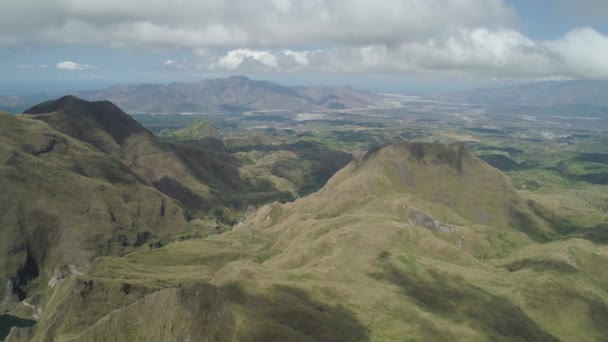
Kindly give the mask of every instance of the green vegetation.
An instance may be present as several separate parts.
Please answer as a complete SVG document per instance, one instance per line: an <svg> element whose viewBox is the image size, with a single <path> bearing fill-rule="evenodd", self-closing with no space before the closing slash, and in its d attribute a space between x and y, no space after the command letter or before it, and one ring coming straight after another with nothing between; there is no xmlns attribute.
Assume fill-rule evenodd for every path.
<svg viewBox="0 0 608 342"><path fill-rule="evenodd" d="M603 268L608 259L608 194L602 175L606 170L606 141L604 133L578 127L554 129L551 123L497 115L492 117L448 106L429 115L428 104L400 108L316 113L262 112L141 119L164 122L162 141L146 133L121 139L96 125L98 139L85 143L56 128L62 126L44 115L3 118L0 156L9 196L20 195L16 201L3 200L2 228L20 226L8 219L18 217L27 234L3 228L12 241L0 247L25 246L16 258L12 253L1 269L24 292L1 303L16 316L30 317L34 310L17 300L22 299L41 309L39 321L30 329L14 329L9 341L32 340L245 340L327 341L454 340L603 341L608 333L608 274ZM142 150L154 152L143 165L129 138ZM217 127L217 136L196 136L210 125ZM101 152L113 143L120 147L116 156ZM76 231L69 222L84 222ZM167 215L180 212L181 219ZM0 287L0 294L13 291Z"/></svg>
<svg viewBox="0 0 608 342"><path fill-rule="evenodd" d="M219 132L211 125L205 122L201 121L196 121L182 129L161 134L160 137L173 138L182 141L198 141L203 140L209 138L213 138L217 139L220 138Z"/></svg>

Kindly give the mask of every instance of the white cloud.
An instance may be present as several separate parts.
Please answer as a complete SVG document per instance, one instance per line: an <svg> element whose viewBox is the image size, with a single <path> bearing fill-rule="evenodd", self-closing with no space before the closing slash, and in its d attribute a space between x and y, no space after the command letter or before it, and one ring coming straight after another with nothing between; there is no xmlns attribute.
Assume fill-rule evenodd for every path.
<svg viewBox="0 0 608 342"><path fill-rule="evenodd" d="M74 71L78 71L97 68L98 67L93 65L87 64L81 64L70 61L63 61L56 64L56 69L63 70Z"/></svg>
<svg viewBox="0 0 608 342"><path fill-rule="evenodd" d="M208 71L240 71L245 72L268 71L296 71L304 69L308 64L308 57L309 51L277 50L266 50L235 49L227 52L226 54L217 58L217 60L207 65Z"/></svg>
<svg viewBox="0 0 608 342"><path fill-rule="evenodd" d="M0 15L0 30L3 34L1 41L9 42L65 44L101 44L109 46L175 47L236 47L249 46L257 49L294 46L292 44L356 44L389 43L397 40L431 36L453 28L482 26L491 28L512 27L516 20L516 14L501 0L262 0L204 0L183 0L178 3L162 0L107 0L99 3L85 0L5 0Z"/></svg>
<svg viewBox="0 0 608 342"><path fill-rule="evenodd" d="M310 71L356 73L412 72L441 73L506 78L535 78L546 79L575 78L608 79L608 37L590 28L572 30L559 39L548 41L533 40L512 29L490 30L486 28L461 29L426 39L411 40L392 44L378 44L343 46L336 46L323 49L305 50L277 49L258 50L242 48L231 50L222 55L195 52L190 60L179 62L180 68L190 68L216 72L279 72Z"/></svg>
<svg viewBox="0 0 608 342"><path fill-rule="evenodd" d="M294 72L305 71L360 72L423 72L491 77L528 78L608 78L607 36L590 28L574 29L562 37L544 41L528 37L518 30L518 16L505 0L212 0L180 0L179 5L165 0L106 0L102 2L83 0L7 0L0 14L0 45L77 45L158 50L185 49L192 51L191 57L167 60L161 67L171 70L193 69L220 72ZM599 11L606 6L604 0L584 0L574 6L580 10ZM70 62L56 68L67 70L83 70L94 66Z"/></svg>
<svg viewBox="0 0 608 342"><path fill-rule="evenodd" d="M197 68L193 65L190 65L189 61L185 60L179 61L171 59L170 59L163 61L163 67L168 70L180 70L189 69L193 69Z"/></svg>
<svg viewBox="0 0 608 342"><path fill-rule="evenodd" d="M254 50L246 49L237 49L228 52L225 56L220 57L216 62L209 65L209 70L214 70L233 71L243 64L249 62L255 62L261 67L276 68L277 64L277 57L269 51Z"/></svg>
<svg viewBox="0 0 608 342"><path fill-rule="evenodd" d="M563 64L562 69L567 71L571 76L593 79L608 79L608 36L602 34L590 28L581 28L570 31L561 39L554 41L545 42L544 45L556 53L561 57Z"/></svg>

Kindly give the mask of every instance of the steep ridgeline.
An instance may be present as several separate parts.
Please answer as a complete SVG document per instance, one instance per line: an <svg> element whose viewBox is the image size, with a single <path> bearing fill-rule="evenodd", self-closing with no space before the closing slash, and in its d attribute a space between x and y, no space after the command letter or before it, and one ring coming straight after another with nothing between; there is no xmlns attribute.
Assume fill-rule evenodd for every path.
<svg viewBox="0 0 608 342"><path fill-rule="evenodd" d="M181 200L177 188L189 190L195 196L202 198L210 198L209 189L198 180L183 158L171 148L167 146L130 116L108 101L89 102L72 96L66 96L59 99L45 102L25 110L24 113L31 118L46 122L58 130L76 139L89 143L101 151L122 160L132 171L167 194Z"/></svg>
<svg viewBox="0 0 608 342"><path fill-rule="evenodd" d="M503 340L549 341L566 340L602 341L608 333L608 276L603 267L608 260L607 246L576 238L558 229L545 210L519 196L503 174L471 155L461 144L396 143L355 160L335 175L320 191L290 203L268 205L251 214L231 232L199 240L177 242L155 250L140 251L121 258L102 258L84 275L72 275L46 291L41 320L31 329L13 329L8 341L57 339L70 341L141 340L170 340L307 341L470 340L474 341Z"/></svg>
<svg viewBox="0 0 608 342"><path fill-rule="evenodd" d="M363 108L374 102L375 96L371 93L350 88L310 87L301 87L293 88L282 86L273 82L252 80L242 76L233 76L226 78L212 79L189 83L177 82L168 85L150 84L145 84L111 87L106 89L79 93L82 97L91 100L108 99L122 108L131 112L160 113L235 111L252 110L297 110Z"/></svg>
<svg viewBox="0 0 608 342"><path fill-rule="evenodd" d="M116 158L102 152L89 144L78 140L51 127L46 123L21 116L17 117L4 113L0 115L0 203L0 302L0 311L14 306L16 300L21 300L47 285L54 285L59 278L84 271L93 258L102 255L120 255L154 239L162 239L172 235L187 225L179 203L163 194L148 184Z"/></svg>

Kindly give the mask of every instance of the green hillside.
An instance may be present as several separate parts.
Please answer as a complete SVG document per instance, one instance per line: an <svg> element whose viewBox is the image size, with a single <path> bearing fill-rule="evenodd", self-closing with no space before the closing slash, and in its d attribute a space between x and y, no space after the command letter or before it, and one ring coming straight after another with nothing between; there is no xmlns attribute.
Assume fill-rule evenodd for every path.
<svg viewBox="0 0 608 342"><path fill-rule="evenodd" d="M45 287L52 280L67 276L71 273L84 272L93 258L103 255L121 255L155 238L160 239L168 237L187 226L183 211L178 203L147 184L118 160L103 153L86 143L74 139L52 128L44 122L0 113L0 230L2 237L0 241L0 275L2 287L0 293L4 293L2 309L9 307L18 299L22 300L32 292Z"/></svg>
<svg viewBox="0 0 608 342"><path fill-rule="evenodd" d="M129 169L144 181L168 196L180 202L187 213L188 218L210 218L209 214L218 210L227 212L225 216L234 217L249 205L255 205L289 197L289 194L266 184L257 185L242 179L239 170L240 162L220 148L204 142L197 144L184 144L177 142L166 142L157 137L109 101L86 101L73 96L66 96L59 99L48 101L27 109L24 113L24 117L46 122L56 129L74 138L90 144L100 151L118 159Z"/></svg>
<svg viewBox="0 0 608 342"><path fill-rule="evenodd" d="M216 128L209 124L203 121L196 121L184 128L177 130L168 132L161 134L162 137L173 138L182 141L198 141L203 140L209 138L213 138L217 139L222 138Z"/></svg>
<svg viewBox="0 0 608 342"><path fill-rule="evenodd" d="M183 202L188 201L190 197L201 198L200 202L213 200L208 187L199 180L183 158L125 113L109 101L90 102L71 96L66 96L59 99L45 102L28 109L24 112L26 116L46 122L60 131L76 139L89 143L101 151L120 159L134 172L148 182L153 184L163 192L174 198Z"/></svg>
<svg viewBox="0 0 608 342"><path fill-rule="evenodd" d="M75 274L42 291L45 307L38 323L31 329L14 329L8 341L25 340L102 341L165 340L312 341L465 340L478 341L501 340L555 341L562 340L602 341L608 332L608 273L601 267L608 259L606 247L584 233L584 226L575 231L562 229L565 223L539 205L520 196L502 173L474 157L460 144L398 143L360 157L332 177L320 191L290 203L266 205L250 215L231 232L204 238L173 243L158 249L143 247L123 257L104 257L96 260L86 274Z"/></svg>

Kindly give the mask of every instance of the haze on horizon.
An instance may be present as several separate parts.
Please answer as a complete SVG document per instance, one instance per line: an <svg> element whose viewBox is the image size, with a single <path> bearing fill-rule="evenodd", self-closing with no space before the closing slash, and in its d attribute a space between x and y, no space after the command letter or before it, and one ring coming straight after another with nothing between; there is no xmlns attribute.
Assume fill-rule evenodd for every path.
<svg viewBox="0 0 608 342"><path fill-rule="evenodd" d="M608 80L608 2L600 0L567 1L481 0L350 0L298 1L294 0L178 1L149 0L92 2L81 0L8 0L3 2L0 16L0 94L79 90L143 82L166 83L242 74L255 79L267 79L290 85L353 85L381 91L412 92L441 91L545 80Z"/></svg>

